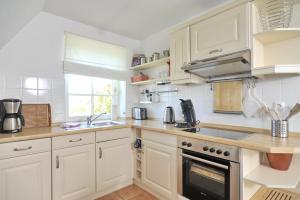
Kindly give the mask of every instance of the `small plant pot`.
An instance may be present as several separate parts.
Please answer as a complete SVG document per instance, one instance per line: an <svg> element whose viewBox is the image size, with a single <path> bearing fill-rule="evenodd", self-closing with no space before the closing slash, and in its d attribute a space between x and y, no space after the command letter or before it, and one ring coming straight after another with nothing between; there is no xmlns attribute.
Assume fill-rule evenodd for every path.
<svg viewBox="0 0 300 200"><path fill-rule="evenodd" d="M271 168L283 171L287 171L289 169L293 156L293 154L275 153L267 153L267 157Z"/></svg>

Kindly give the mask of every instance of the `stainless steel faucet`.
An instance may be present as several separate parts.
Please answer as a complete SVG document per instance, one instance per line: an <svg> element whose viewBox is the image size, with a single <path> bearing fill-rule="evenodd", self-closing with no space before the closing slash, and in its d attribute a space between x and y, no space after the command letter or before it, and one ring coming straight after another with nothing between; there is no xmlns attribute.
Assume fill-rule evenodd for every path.
<svg viewBox="0 0 300 200"><path fill-rule="evenodd" d="M93 121L94 121L100 117L101 116L108 113L106 113L105 111L105 113L101 113L98 115L93 114L88 117L87 118L87 125L91 125ZM94 120L93 118L92 120L93 116L95 116Z"/></svg>

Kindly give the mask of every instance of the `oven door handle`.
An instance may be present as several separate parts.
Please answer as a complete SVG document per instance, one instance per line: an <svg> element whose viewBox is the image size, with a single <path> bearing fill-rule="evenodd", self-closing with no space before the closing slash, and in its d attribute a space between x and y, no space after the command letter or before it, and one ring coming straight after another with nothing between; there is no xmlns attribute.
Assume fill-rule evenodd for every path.
<svg viewBox="0 0 300 200"><path fill-rule="evenodd" d="M222 164L216 163L211 161L196 157L188 155L189 154L181 154L183 158L184 157L189 158L194 160L202 162L213 166L228 170L230 168L227 166Z"/></svg>

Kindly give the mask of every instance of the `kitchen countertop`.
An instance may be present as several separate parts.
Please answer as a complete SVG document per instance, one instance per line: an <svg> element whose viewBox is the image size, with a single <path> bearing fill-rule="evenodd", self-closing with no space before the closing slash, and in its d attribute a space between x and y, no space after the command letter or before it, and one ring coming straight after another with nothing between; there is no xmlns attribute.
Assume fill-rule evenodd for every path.
<svg viewBox="0 0 300 200"><path fill-rule="evenodd" d="M244 148L263 152L276 153L300 153L300 136L291 136L288 138L275 138L270 136L270 134L255 133L251 133L245 138L238 140L225 139L225 138L209 136L205 135L201 135L201 128L200 130L200 134L185 132L180 129L174 127L174 125L164 124L158 120L144 120L140 121L136 120L121 120L122 125L116 125L107 127L93 128L89 128L77 130L65 130L59 127L54 127L32 128L24 129L21 133L13 134L0 134L0 143L3 143L19 141L34 139L38 139L74 134L98 131L132 127L137 128L169 134L187 137L209 141L218 142L224 144L232 145ZM199 125L200 127L223 128L227 130L231 130L230 126L222 125L212 125L204 123ZM242 128L241 132L247 130L246 128ZM232 130L237 130L236 128L232 128ZM253 132L254 128L249 132Z"/></svg>

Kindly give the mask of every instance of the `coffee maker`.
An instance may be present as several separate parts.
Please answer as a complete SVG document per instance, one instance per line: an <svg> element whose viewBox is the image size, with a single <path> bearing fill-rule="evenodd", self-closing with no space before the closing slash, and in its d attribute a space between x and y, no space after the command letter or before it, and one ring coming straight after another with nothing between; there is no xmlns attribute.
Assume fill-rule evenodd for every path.
<svg viewBox="0 0 300 200"><path fill-rule="evenodd" d="M3 133L14 133L21 132L22 128L25 124L25 122L24 118L22 114L22 101L18 99L2 99L4 100L0 100L0 132Z"/></svg>
<svg viewBox="0 0 300 200"><path fill-rule="evenodd" d="M193 127L197 124L197 120L196 119L194 107L192 101L189 99L185 100L181 99L178 99L182 102L180 103L182 111L184 118L184 122L176 122L175 127L180 128L186 128Z"/></svg>

